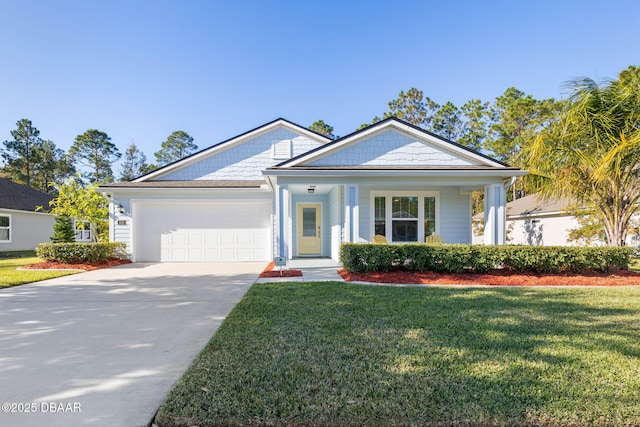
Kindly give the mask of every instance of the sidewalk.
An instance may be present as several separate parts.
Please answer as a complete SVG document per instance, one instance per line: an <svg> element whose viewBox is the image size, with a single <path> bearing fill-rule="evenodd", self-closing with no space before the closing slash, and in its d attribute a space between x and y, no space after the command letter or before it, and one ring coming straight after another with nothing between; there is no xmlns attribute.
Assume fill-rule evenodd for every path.
<svg viewBox="0 0 640 427"><path fill-rule="evenodd" d="M324 281L344 281L337 271L342 266L336 261L329 258L296 258L289 261L285 269L302 270L303 277L292 277L258 278L256 283L280 282L291 281L299 282ZM277 266L274 270L277 270Z"/></svg>

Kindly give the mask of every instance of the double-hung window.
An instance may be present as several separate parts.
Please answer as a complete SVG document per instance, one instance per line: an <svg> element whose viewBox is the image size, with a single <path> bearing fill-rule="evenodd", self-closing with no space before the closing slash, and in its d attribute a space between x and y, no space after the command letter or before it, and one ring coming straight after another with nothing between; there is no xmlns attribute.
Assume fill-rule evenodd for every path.
<svg viewBox="0 0 640 427"><path fill-rule="evenodd" d="M439 227L437 220L438 194L434 192L372 192L373 210L372 214L374 235L381 235L386 237L387 241L399 243L410 242L424 242L426 237L433 234L437 234Z"/></svg>
<svg viewBox="0 0 640 427"><path fill-rule="evenodd" d="M0 242L11 242L11 215L0 215Z"/></svg>
<svg viewBox="0 0 640 427"><path fill-rule="evenodd" d="M75 242L89 242L93 241L91 229L91 225L89 221L77 220L74 221L75 235Z"/></svg>

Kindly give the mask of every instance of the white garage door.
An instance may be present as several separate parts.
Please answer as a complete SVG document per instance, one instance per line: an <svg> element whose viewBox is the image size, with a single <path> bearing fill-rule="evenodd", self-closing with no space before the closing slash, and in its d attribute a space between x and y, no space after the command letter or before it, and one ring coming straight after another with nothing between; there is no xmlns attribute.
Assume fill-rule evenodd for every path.
<svg viewBox="0 0 640 427"><path fill-rule="evenodd" d="M271 202L260 201L258 202L219 202L215 203L175 202L134 203L133 211L134 225L134 252L136 261L267 261L271 258L270 247L270 224Z"/></svg>

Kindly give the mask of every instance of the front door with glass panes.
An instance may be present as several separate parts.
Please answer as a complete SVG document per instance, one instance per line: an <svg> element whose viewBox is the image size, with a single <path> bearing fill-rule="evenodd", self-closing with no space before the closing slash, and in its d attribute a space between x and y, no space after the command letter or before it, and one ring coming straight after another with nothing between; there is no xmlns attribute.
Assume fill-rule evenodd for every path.
<svg viewBox="0 0 640 427"><path fill-rule="evenodd" d="M298 204L297 221L298 225L297 229L298 241L298 255L321 255L321 204Z"/></svg>
<svg viewBox="0 0 640 427"><path fill-rule="evenodd" d="M436 233L436 196L413 194L398 194L378 195L374 196L374 234L384 236L390 242L424 242L426 237Z"/></svg>

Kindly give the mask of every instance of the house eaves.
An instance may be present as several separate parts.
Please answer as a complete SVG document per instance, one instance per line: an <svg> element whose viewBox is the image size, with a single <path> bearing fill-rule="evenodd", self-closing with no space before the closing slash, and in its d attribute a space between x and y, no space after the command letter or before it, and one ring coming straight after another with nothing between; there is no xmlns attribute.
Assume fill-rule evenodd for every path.
<svg viewBox="0 0 640 427"><path fill-rule="evenodd" d="M442 149L473 160L481 164L498 168L504 168L510 166L486 155L441 137L435 134L401 120L394 117L391 117L328 143L274 166L278 168L287 168L305 165L307 163L312 162L327 155L333 151L341 149L349 145L365 138L381 132L389 128L394 128L415 138L425 141Z"/></svg>
<svg viewBox="0 0 640 427"><path fill-rule="evenodd" d="M284 127L292 131L309 137L325 144L332 140L329 138L283 118L277 119L236 136L209 147L191 155L164 166L149 173L134 179L130 182L142 182L153 179L198 161L217 152L221 151L279 127Z"/></svg>

